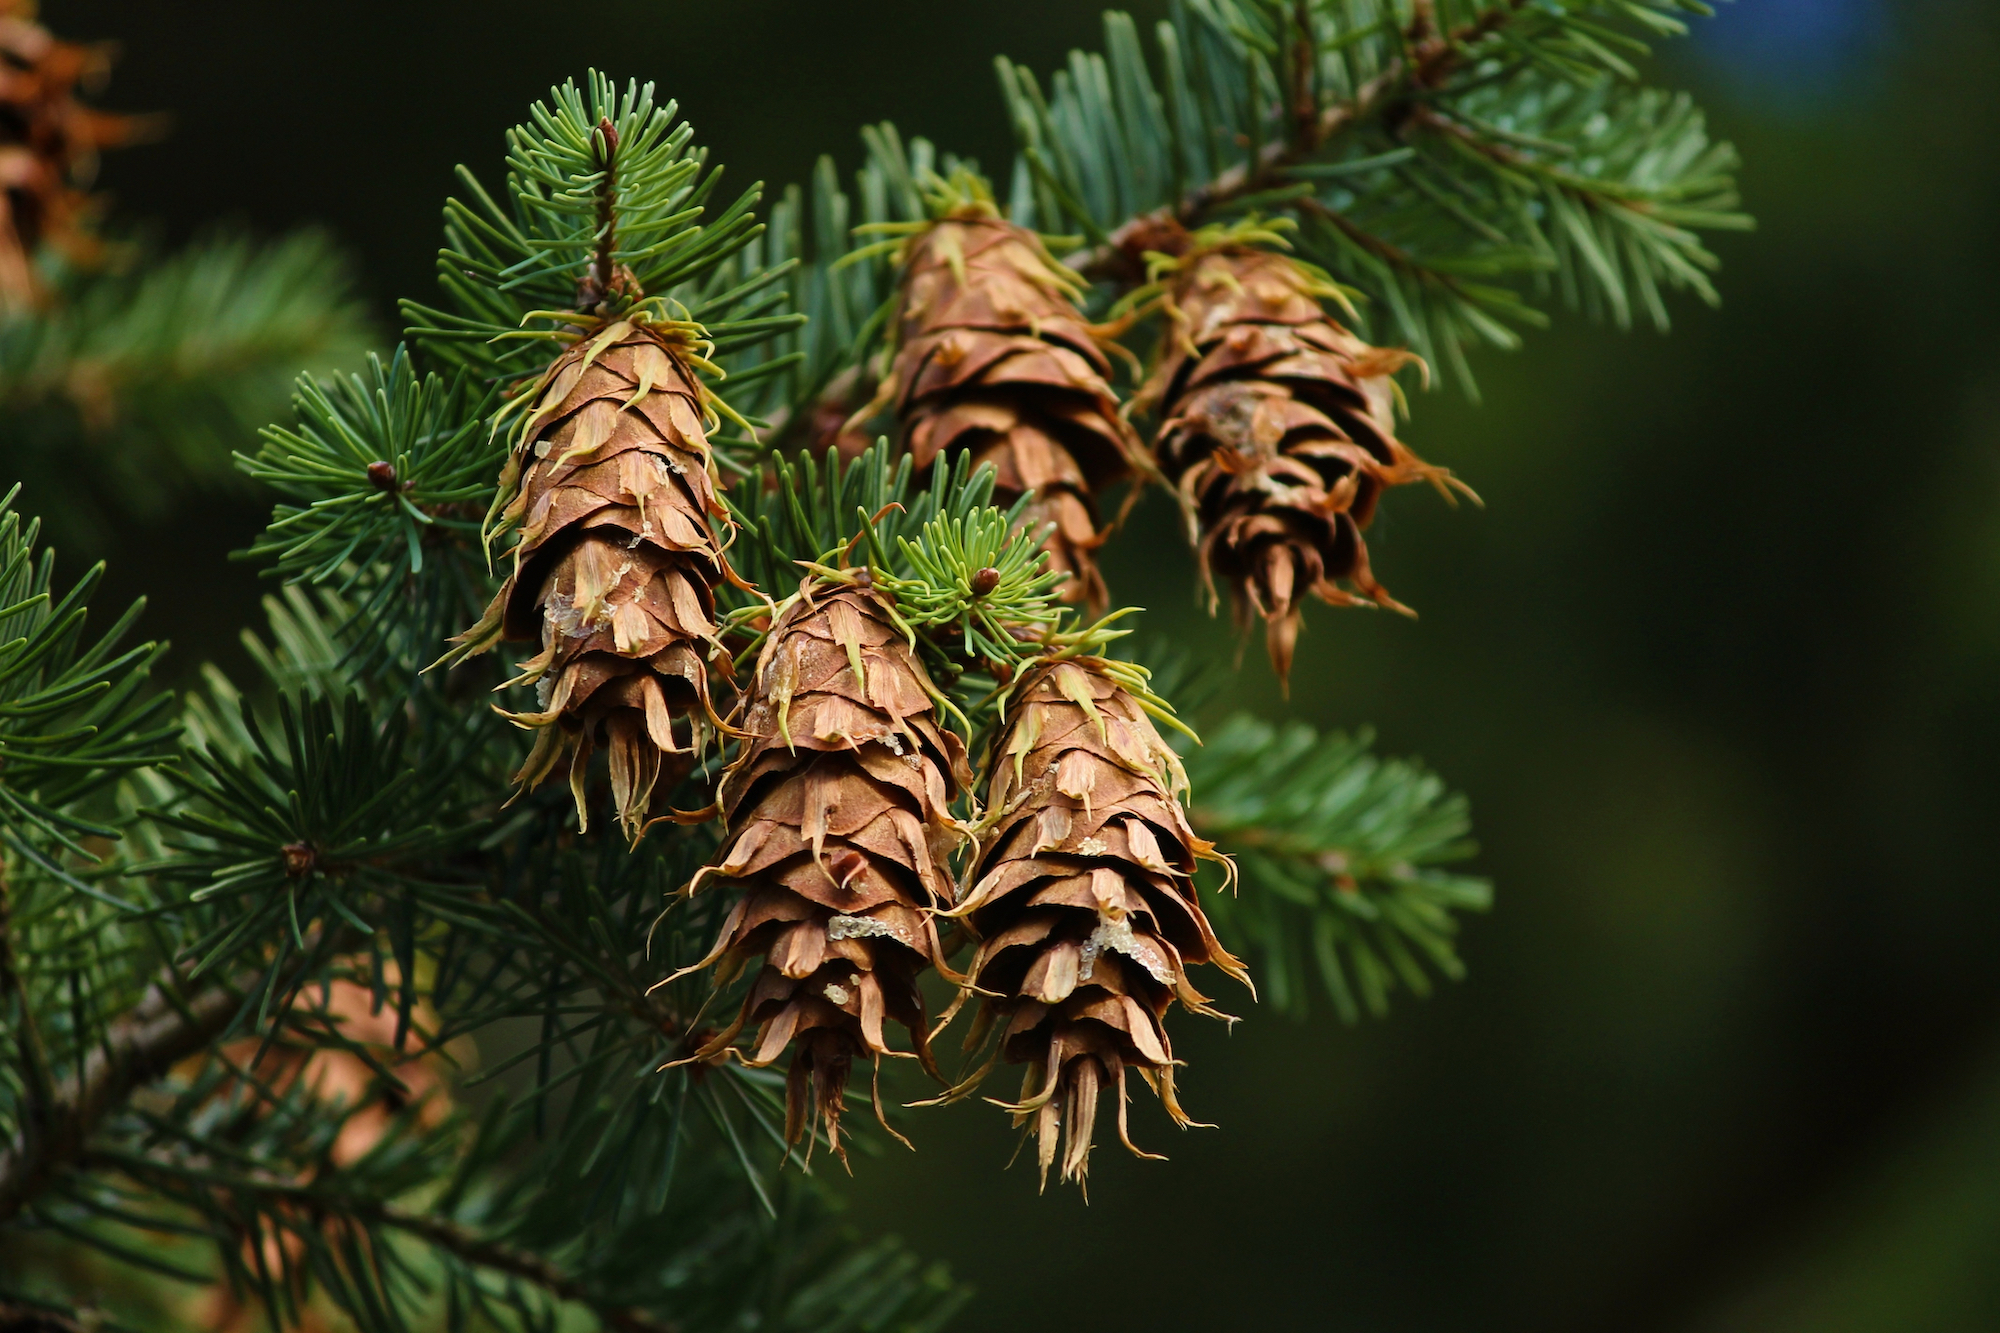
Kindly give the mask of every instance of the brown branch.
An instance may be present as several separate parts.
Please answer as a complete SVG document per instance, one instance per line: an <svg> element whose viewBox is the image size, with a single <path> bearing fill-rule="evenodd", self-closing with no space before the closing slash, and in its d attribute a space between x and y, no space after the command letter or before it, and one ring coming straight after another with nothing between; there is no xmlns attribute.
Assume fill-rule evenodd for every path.
<svg viewBox="0 0 2000 1333"><path fill-rule="evenodd" d="M141 1087L166 1073L175 1063L206 1048L225 1031L240 1005L240 998L222 987L211 987L185 1003L185 1013L170 1004L161 983L156 983L130 1013L112 1023L104 1041L88 1055L72 1098L57 1097L41 1133L26 1125L0 1155L0 1224L10 1220L37 1197L61 1171L83 1159L89 1139L104 1119Z"/></svg>
<svg viewBox="0 0 2000 1333"><path fill-rule="evenodd" d="M83 1325L56 1310L12 1302L0 1301L0 1333L83 1333Z"/></svg>
<svg viewBox="0 0 2000 1333"><path fill-rule="evenodd" d="M596 223L597 243L585 276L579 284L577 303L580 310L593 311L612 292L616 278L614 259L616 230L617 164L618 132L609 117L602 117L596 130L603 162L603 177L598 187Z"/></svg>
<svg viewBox="0 0 2000 1333"><path fill-rule="evenodd" d="M1313 35L1310 0L1294 0L1293 21L1298 33L1293 49L1293 114L1295 125L1294 148L1302 155L1315 151L1318 145L1318 100L1316 84L1317 56Z"/></svg>
<svg viewBox="0 0 2000 1333"><path fill-rule="evenodd" d="M1529 0L1503 0L1474 20L1448 32L1436 31L1431 4L1418 4L1413 22L1402 34L1409 56L1393 59L1349 99L1333 102L1314 116L1309 114L1292 137L1264 146L1255 164L1237 164L1184 195L1172 211L1174 222L1191 230L1210 210L1278 185L1285 171L1364 118L1403 105L1410 90L1433 91L1463 64L1467 50L1518 14ZM1116 235L1111 242L1070 254L1063 262L1093 280L1131 274L1136 255L1123 254Z"/></svg>
<svg viewBox="0 0 2000 1333"><path fill-rule="evenodd" d="M1299 206L1339 230L1358 246L1390 266L1445 289L1462 299L1472 299L1454 277L1427 266L1406 251L1365 230L1341 213L1312 198L1297 201Z"/></svg>
<svg viewBox="0 0 2000 1333"><path fill-rule="evenodd" d="M307 1183L261 1172L227 1173L203 1170L194 1177L216 1190L274 1197L311 1216L310 1226L323 1230L338 1224L387 1227L418 1239L473 1265L531 1282L558 1299L591 1309L606 1327L620 1333L678 1333L681 1326L634 1307L612 1305L594 1296L590 1288L538 1254L480 1236L451 1221L400 1209L374 1198L355 1198L325 1188L325 1182ZM109 1152L106 1158L143 1183L157 1161L126 1152ZM287 1225L303 1225L296 1215Z"/></svg>
<svg viewBox="0 0 2000 1333"><path fill-rule="evenodd" d="M678 1333L679 1323L662 1320L634 1307L608 1306L593 1298L586 1286L537 1255L477 1236L450 1222L385 1207L360 1213L364 1217L372 1215L384 1224L419 1238L470 1263L532 1282L562 1300L585 1306L597 1314L607 1327L621 1333Z"/></svg>
<svg viewBox="0 0 2000 1333"><path fill-rule="evenodd" d="M24 1136L40 1136L50 1117L53 1097L44 1044L32 1010L25 979L17 965L14 947L10 889L4 857L0 857L0 1006L13 1005L17 1013L14 1032L26 1093Z"/></svg>

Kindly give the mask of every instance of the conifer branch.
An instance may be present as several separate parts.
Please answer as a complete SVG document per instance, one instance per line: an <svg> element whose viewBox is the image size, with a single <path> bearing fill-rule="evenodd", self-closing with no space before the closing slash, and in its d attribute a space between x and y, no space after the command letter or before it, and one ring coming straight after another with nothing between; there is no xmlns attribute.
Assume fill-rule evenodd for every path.
<svg viewBox="0 0 2000 1333"><path fill-rule="evenodd" d="M1397 60L1361 87L1352 98L1334 101L1305 123L1307 128L1294 139L1274 141L1264 147L1255 164L1233 165L1209 181L1189 191L1171 210L1172 218L1190 231L1218 210L1280 184L1285 168L1304 160L1335 136L1382 108L1408 87L1403 61ZM1115 238L1100 245L1064 256L1064 263L1094 281L1131 275L1134 256L1123 255L1123 247Z"/></svg>
<svg viewBox="0 0 2000 1333"><path fill-rule="evenodd" d="M240 1011L241 997L220 986L210 986L191 995L179 995L177 981L163 979L152 985L139 1005L109 1026L104 1042L86 1056L81 1078L70 1090L58 1089L55 1101L39 1129L24 1126L0 1155L0 1224L10 1220L39 1197L57 1174L86 1160L91 1139L101 1124L141 1087L165 1075L177 1063L208 1048L231 1024Z"/></svg>
<svg viewBox="0 0 2000 1333"><path fill-rule="evenodd" d="M3 1027L12 1033L27 1095L22 1135L37 1138L46 1130L52 1108L53 1092L44 1041L25 980L16 962L10 879L4 855L0 855L0 1005L11 1010L10 1021Z"/></svg>
<svg viewBox="0 0 2000 1333"><path fill-rule="evenodd" d="M1287 168L1306 161L1341 133L1416 93L1438 89L1481 40L1503 27L1527 4L1527 0L1503 0L1449 33L1436 32L1434 7L1419 0L1401 36L1410 58L1396 57L1351 96L1320 105L1311 80L1314 54L1312 0L1295 0L1291 18L1297 32L1292 42L1293 134L1266 145L1255 162L1233 166L1183 196L1170 212L1182 226L1191 230L1236 200L1283 185ZM1110 242L1065 256L1065 264L1097 281L1130 273L1133 256L1121 255L1117 241Z"/></svg>
<svg viewBox="0 0 2000 1333"><path fill-rule="evenodd" d="M67 1314L51 1306L25 1304L0 1298L0 1333L85 1333L85 1326Z"/></svg>
<svg viewBox="0 0 2000 1333"><path fill-rule="evenodd" d="M351 1214L362 1221L377 1221L417 1238L470 1264L534 1283L558 1299L587 1307L609 1328L620 1333L678 1333L682 1324L658 1318L638 1308L607 1303L591 1288L540 1256L475 1234L450 1221L386 1205L367 1203L353 1209Z"/></svg>

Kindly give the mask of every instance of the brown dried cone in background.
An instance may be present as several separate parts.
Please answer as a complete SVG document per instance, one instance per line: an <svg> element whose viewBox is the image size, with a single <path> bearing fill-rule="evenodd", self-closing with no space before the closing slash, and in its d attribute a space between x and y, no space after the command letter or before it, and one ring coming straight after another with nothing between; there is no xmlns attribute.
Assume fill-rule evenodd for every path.
<svg viewBox="0 0 2000 1333"><path fill-rule="evenodd" d="M780 615L760 655L743 728L747 739L720 786L720 806L730 833L716 861L697 875L687 892L726 885L740 895L709 955L687 972L716 963L719 987L761 954L763 963L734 1022L690 1057L704 1061L729 1052L751 1067L769 1066L790 1048L786 1137L792 1143L821 1123L830 1145L846 1160L838 1131L846 1082L857 1058L876 1064L890 1053L883 1025L890 1019L909 1030L917 1059L934 1075L918 978L924 968L943 965L932 913L952 901L947 857L959 834L947 806L970 780L961 741L934 720L935 690L880 593L860 585L809 583ZM746 1027L757 1030L754 1045L739 1051L734 1044Z"/></svg>
<svg viewBox="0 0 2000 1333"><path fill-rule="evenodd" d="M718 721L709 699L708 664L717 646L713 584L729 573L716 534L727 514L717 498L704 391L676 329L621 320L580 341L556 361L527 401L528 416L501 483L505 522L521 524L512 571L480 623L459 637L450 661L482 651L499 640L539 639L543 647L510 684L535 683L541 711L507 715L541 734L515 779L524 791L540 783L572 748L569 776L581 825L586 823L585 780L593 750L608 748L614 804L629 837L638 838L663 771L684 770Z"/></svg>
<svg viewBox="0 0 2000 1333"><path fill-rule="evenodd" d="M1374 579L1363 537L1384 488L1418 480L1457 485L1447 470L1425 464L1394 436L1394 372L1416 359L1405 351L1369 346L1328 316L1321 301L1337 291L1293 258L1270 251L1230 246L1191 255L1170 283L1165 304L1172 319L1167 345L1138 400L1162 416L1155 443L1156 462L1183 499L1211 598L1217 578L1229 584L1239 619L1255 612L1267 621L1267 650L1280 677L1288 673L1307 594L1337 606L1371 603L1409 613Z"/></svg>
<svg viewBox="0 0 2000 1333"><path fill-rule="evenodd" d="M856 460L875 442L875 437L866 433L855 421L854 414L867 400L869 387L859 365L843 371L830 380L805 412L804 436L806 448L817 454L832 454L848 464ZM778 439L784 431L787 423L781 419L774 419L770 439Z"/></svg>
<svg viewBox="0 0 2000 1333"><path fill-rule="evenodd" d="M92 173L99 150L132 142L150 131L152 120L97 112L76 99L77 88L101 78L110 68L110 48L61 42L34 20L36 7L30 0L0 0L0 310L20 308L38 295L32 256L44 240L61 247L77 262L92 259L98 248L86 229L93 201L78 185Z"/></svg>
<svg viewBox="0 0 2000 1333"><path fill-rule="evenodd" d="M1093 553L1107 535L1095 497L1134 472L1142 453L1107 382L1110 365L1075 305L1081 281L1049 257L1035 234L991 214L985 205L971 205L914 236L906 249L897 317L897 352L875 402L855 420L893 403L905 446L920 469L947 450L968 450L975 466L991 462L997 470L994 504L1004 508L1032 489L1029 523L1055 525L1046 543L1051 569L1070 574L1061 595L1101 610L1108 599Z"/></svg>
<svg viewBox="0 0 2000 1333"><path fill-rule="evenodd" d="M398 1042L399 1012L393 1001L383 1004L368 986L338 979L323 988L310 984L293 1004L295 1028L324 1031L357 1049L306 1041L293 1029L270 1042L253 1037L223 1046L221 1057L250 1078L226 1080L216 1098L239 1098L254 1117L271 1113L270 1098L300 1095L329 1109L338 1104L346 1110L339 1131L327 1148L325 1165L336 1170L352 1167L374 1150L402 1116L411 1116L422 1130L437 1129L453 1109L440 1075L446 1059L439 1054L413 1054ZM266 1326L260 1309L220 1281L200 1291L191 1303L201 1328L220 1333L251 1333ZM273 1228L258 1241L244 1240L243 1261L249 1268L302 1277L306 1243L295 1233ZM314 1305L301 1303L295 1331L318 1333L333 1326ZM427 1003L419 1001L412 1013L413 1030L434 1033L438 1019ZM189 1072L198 1071L211 1055L187 1061ZM310 1217L300 1212L297 1223L312 1226ZM293 1295L306 1295L302 1282ZM392 1084L377 1069L393 1074Z"/></svg>
<svg viewBox="0 0 2000 1333"><path fill-rule="evenodd" d="M1043 1184L1063 1134L1062 1180L1085 1177L1100 1093L1116 1088L1119 1139L1136 1154L1127 1129L1126 1072L1137 1069L1177 1124L1191 1125L1175 1094L1173 1057L1163 1018L1174 999L1195 1012L1223 1018L1189 982L1187 967L1211 962L1248 986L1247 970L1217 940L1195 896L1192 876L1199 859L1223 860L1190 827L1181 804L1186 775L1134 695L1101 660L1083 658L1030 669L1014 693L1009 722L995 743L988 779L989 828L980 841L968 892L951 914L967 921L978 941L968 984L985 998L966 1047L974 1049L998 1032L994 1059L1028 1064L1020 1101L1007 1108L1036 1136ZM946 1096L964 1095L987 1070L983 1070Z"/></svg>

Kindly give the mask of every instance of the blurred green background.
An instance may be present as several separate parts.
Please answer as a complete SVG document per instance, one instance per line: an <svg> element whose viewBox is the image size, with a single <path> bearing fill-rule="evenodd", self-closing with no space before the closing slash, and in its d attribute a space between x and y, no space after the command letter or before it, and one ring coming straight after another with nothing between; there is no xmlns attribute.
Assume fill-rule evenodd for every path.
<svg viewBox="0 0 2000 1333"><path fill-rule="evenodd" d="M1100 1152L1089 1206L1066 1192L1038 1199L999 1113L971 1105L924 1119L918 1155L864 1159L849 1191L857 1223L895 1229L952 1262L982 1293L961 1327L1598 1331L1993 1330L2000 1318L2000 412L2000 13L1972 0L1742 0L1656 63L1657 79L1694 88L1748 160L1742 179L1759 231L1722 238L1724 309L1678 304L1673 335L1617 335L1566 317L1520 354L1480 359L1483 406L1449 392L1418 396L1408 439L1480 489L1484 511L1398 493L1371 538L1377 572L1423 619L1312 614L1289 701L1252 644L1228 692L1268 715L1378 728L1386 751L1420 755L1469 794L1499 908L1468 930L1469 982L1361 1029L1248 1012L1233 1036L1182 1021L1186 1105L1221 1128L1176 1134L1148 1107L1135 1131L1168 1165ZM51 0L44 17L64 35L125 43L111 105L174 113L173 138L105 163L120 209L179 237L231 218L265 232L317 221L352 248L386 330L397 294L428 294L439 206L458 160L495 175L503 130L547 84L592 65L661 82L737 179L801 180L820 151L858 162L857 125L881 117L998 166L1008 149L988 59L1001 50L1044 70L1096 35L1095 7L1049 0L738 0L734 3L363 0L337 6ZM235 630L259 619L253 572L223 559L258 529L267 506L246 489L115 537L113 593L152 595L151 629L177 641L176 662L239 661ZM1235 642L1194 610L1192 564L1159 499L1144 505L1107 560L1115 595L1151 608L1146 625L1233 668Z"/></svg>

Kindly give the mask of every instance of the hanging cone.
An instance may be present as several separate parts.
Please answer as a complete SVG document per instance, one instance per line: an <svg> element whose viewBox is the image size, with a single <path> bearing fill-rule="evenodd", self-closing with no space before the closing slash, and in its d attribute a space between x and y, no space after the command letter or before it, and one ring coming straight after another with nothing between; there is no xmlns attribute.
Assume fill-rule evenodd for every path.
<svg viewBox="0 0 2000 1333"><path fill-rule="evenodd" d="M79 86L101 78L111 64L109 48L61 42L34 20L34 5L23 0L0 0L0 310L19 308L39 295L32 264L36 249L45 242L62 248L75 261L87 261L98 249L87 229L93 201L81 187L94 171L98 151L135 141L151 127L147 119L102 113L84 105L75 97Z"/></svg>
<svg viewBox="0 0 2000 1333"><path fill-rule="evenodd" d="M1448 471L1425 464L1394 436L1394 372L1416 359L1406 352L1369 346L1328 317L1320 301L1334 289L1290 257L1269 251L1229 246L1194 254L1169 282L1166 304L1173 321L1169 342L1139 398L1162 416L1155 443L1156 462L1182 498L1211 598L1218 579L1230 586L1239 620L1255 612L1267 621L1267 647L1279 676L1288 676L1305 597L1311 595L1336 606L1370 603L1408 613L1373 577L1363 536L1385 487L1421 480L1456 486Z"/></svg>
<svg viewBox="0 0 2000 1333"><path fill-rule="evenodd" d="M1050 258L1035 235L975 204L936 222L913 238L906 249L897 319L898 350L872 411L893 403L906 447L920 469L946 450L969 450L975 466L990 462L997 468L995 503L1004 508L1033 489L1029 523L1055 525L1047 543L1051 569L1071 574L1061 595L1102 610L1108 597L1093 554L1108 534L1095 498L1110 484L1133 475L1139 448L1108 384L1109 364L1076 307L1081 281Z"/></svg>
<svg viewBox="0 0 2000 1333"><path fill-rule="evenodd" d="M761 955L763 963L734 1022L690 1058L705 1061L729 1051L752 1067L768 1066L790 1049L786 1139L795 1143L818 1124L844 1161L839 1125L846 1083L856 1059L876 1065L888 1053L885 1020L907 1028L918 1060L934 1075L918 974L943 962L932 914L952 901L946 857L958 835L947 805L970 779L959 737L935 723L933 686L880 594L861 586L811 584L783 611L759 656L742 752L721 783L720 807L731 832L716 861L697 875L688 892L727 886L740 896L702 968L716 963L720 986ZM738 1050L737 1038L754 1028L755 1040Z"/></svg>
<svg viewBox="0 0 2000 1333"><path fill-rule="evenodd" d="M705 393L675 330L621 320L580 341L556 361L527 400L528 417L500 488L511 500L501 517L520 526L512 571L480 623L461 636L447 663L477 653L500 640L539 640L543 646L510 684L535 683L541 711L507 716L542 733L515 779L524 791L546 779L567 750L580 827L586 825L585 778L593 751L608 749L614 803L629 837L640 836L656 788L668 791L691 764L717 720L709 698L708 666L717 631L713 586L727 571L715 528L726 521L705 432Z"/></svg>
<svg viewBox="0 0 2000 1333"><path fill-rule="evenodd" d="M967 1048L975 1049L998 1032L997 1058L1028 1065L1020 1101L1007 1108L1035 1135L1043 1184L1062 1144L1062 1180L1085 1178L1099 1097L1115 1093L1119 1137L1136 1155L1126 1126L1127 1072L1136 1069L1179 1125L1192 1124L1174 1094L1174 1061L1163 1018L1173 1000L1196 1012L1223 1018L1188 981L1187 967L1211 962L1247 985L1247 971L1219 944L1196 898L1192 877L1198 859L1221 859L1191 830L1181 804L1186 776L1133 694L1097 659L1078 659L1032 669L1017 689L991 759L987 807L994 822L980 843L967 894L950 915L963 917L978 940L969 986L985 997ZM969 1092L979 1075L947 1096Z"/></svg>

